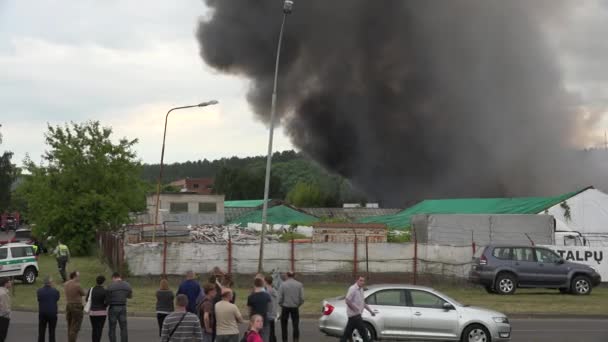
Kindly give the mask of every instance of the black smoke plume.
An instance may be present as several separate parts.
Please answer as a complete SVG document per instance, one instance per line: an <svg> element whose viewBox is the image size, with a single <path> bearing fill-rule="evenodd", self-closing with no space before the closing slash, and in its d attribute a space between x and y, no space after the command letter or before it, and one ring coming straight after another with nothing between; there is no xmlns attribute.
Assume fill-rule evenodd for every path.
<svg viewBox="0 0 608 342"><path fill-rule="evenodd" d="M280 67L277 114L295 146L326 167L350 179L371 196L394 205L422 198L550 195L584 185L591 180L571 167L571 159L565 151L571 148L582 128L576 113L577 99L565 91L555 52L548 43L546 25L551 13L561 10L555 1L500 0L449 0L296 0L293 13L287 18ZM222 72L244 76L252 82L247 98L256 114L268 123L277 42L282 13L283 0L206 0L211 14L200 22L197 33L202 57L207 64Z"/></svg>

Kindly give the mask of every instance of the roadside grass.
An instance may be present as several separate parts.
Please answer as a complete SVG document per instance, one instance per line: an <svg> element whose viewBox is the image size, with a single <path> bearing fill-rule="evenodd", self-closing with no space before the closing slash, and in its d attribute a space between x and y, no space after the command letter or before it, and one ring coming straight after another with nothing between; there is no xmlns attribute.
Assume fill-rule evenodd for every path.
<svg viewBox="0 0 608 342"><path fill-rule="evenodd" d="M556 290L530 289L520 289L512 296L489 295L482 288L452 287L445 287L435 284L435 288L462 303L491 309L509 314L588 315L608 315L608 287L602 287L594 288L591 295L585 296L562 295ZM19 281L15 282L12 304L15 310L37 310L36 290L41 286L43 277L50 274L55 281L56 287L61 291L60 310L65 307L63 288L54 258L50 256L41 256L39 260L40 276L35 285L23 285ZM131 277L126 279L134 288L133 297L129 302L129 312L136 314L152 314L155 310L155 293L158 288L159 277ZM321 314L321 303L323 299L344 295L350 284L331 282L317 282L313 284L305 283L305 296L306 300L301 312L304 315L313 316ZM81 285L86 289L93 286L97 275L102 274L107 278L106 285L110 280L111 270L96 257L74 257L68 266L68 270L79 270L81 274ZM246 279L237 279L237 285L235 289L237 302L242 311L246 313L246 297L251 289ZM181 277L169 277L170 288L175 291L181 281Z"/></svg>
<svg viewBox="0 0 608 342"><path fill-rule="evenodd" d="M558 290L548 289L518 289L514 295L504 296L493 294L487 294L483 288L445 288L437 287L437 289L458 301L464 304L483 307L505 313L512 314L540 314L557 315L561 314L568 315L608 315L608 287L595 287L589 296L578 296L566 294L560 294Z"/></svg>

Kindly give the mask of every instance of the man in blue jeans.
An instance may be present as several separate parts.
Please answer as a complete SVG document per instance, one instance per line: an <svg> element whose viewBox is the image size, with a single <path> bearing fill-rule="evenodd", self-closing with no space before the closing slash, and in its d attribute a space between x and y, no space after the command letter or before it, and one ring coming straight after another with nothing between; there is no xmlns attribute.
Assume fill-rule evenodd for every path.
<svg viewBox="0 0 608 342"><path fill-rule="evenodd" d="M132 298L132 287L125 281L123 281L119 273L115 272L112 276L112 283L107 287L106 294L106 303L108 306L109 336L110 342L116 342L116 323L118 322L120 329L120 338L121 342L128 342L127 319L127 299Z"/></svg>

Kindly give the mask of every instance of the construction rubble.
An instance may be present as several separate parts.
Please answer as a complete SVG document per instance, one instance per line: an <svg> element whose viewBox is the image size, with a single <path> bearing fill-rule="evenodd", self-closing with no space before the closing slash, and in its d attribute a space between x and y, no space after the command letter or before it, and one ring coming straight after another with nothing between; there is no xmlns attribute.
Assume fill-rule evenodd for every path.
<svg viewBox="0 0 608 342"><path fill-rule="evenodd" d="M260 240L260 235L255 230L241 227L234 225L198 225L196 226L188 226L189 235L192 242L203 243L226 243L230 240L234 243L246 243L255 242ZM265 241L270 242L278 242L280 239L279 235L273 234L266 234Z"/></svg>

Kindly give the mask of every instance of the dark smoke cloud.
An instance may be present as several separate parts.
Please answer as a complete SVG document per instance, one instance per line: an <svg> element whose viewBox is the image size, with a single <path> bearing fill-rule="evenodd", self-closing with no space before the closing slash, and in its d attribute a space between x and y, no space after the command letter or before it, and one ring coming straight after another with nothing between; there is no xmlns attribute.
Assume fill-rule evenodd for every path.
<svg viewBox="0 0 608 342"><path fill-rule="evenodd" d="M443 197L548 195L585 185L590 179L571 167L572 158L566 153L582 126L576 114L578 99L565 92L555 53L548 44L544 30L548 20L564 9L552 1L511 1L296 0L293 13L288 18L281 57L278 115L295 146L329 169L349 178L371 196L391 204L401 204L406 200ZM197 32L202 57L207 64L223 72L241 75L252 81L248 99L256 114L268 122L276 44L281 21L282 0L206 0L212 12L209 18L201 22Z"/></svg>

